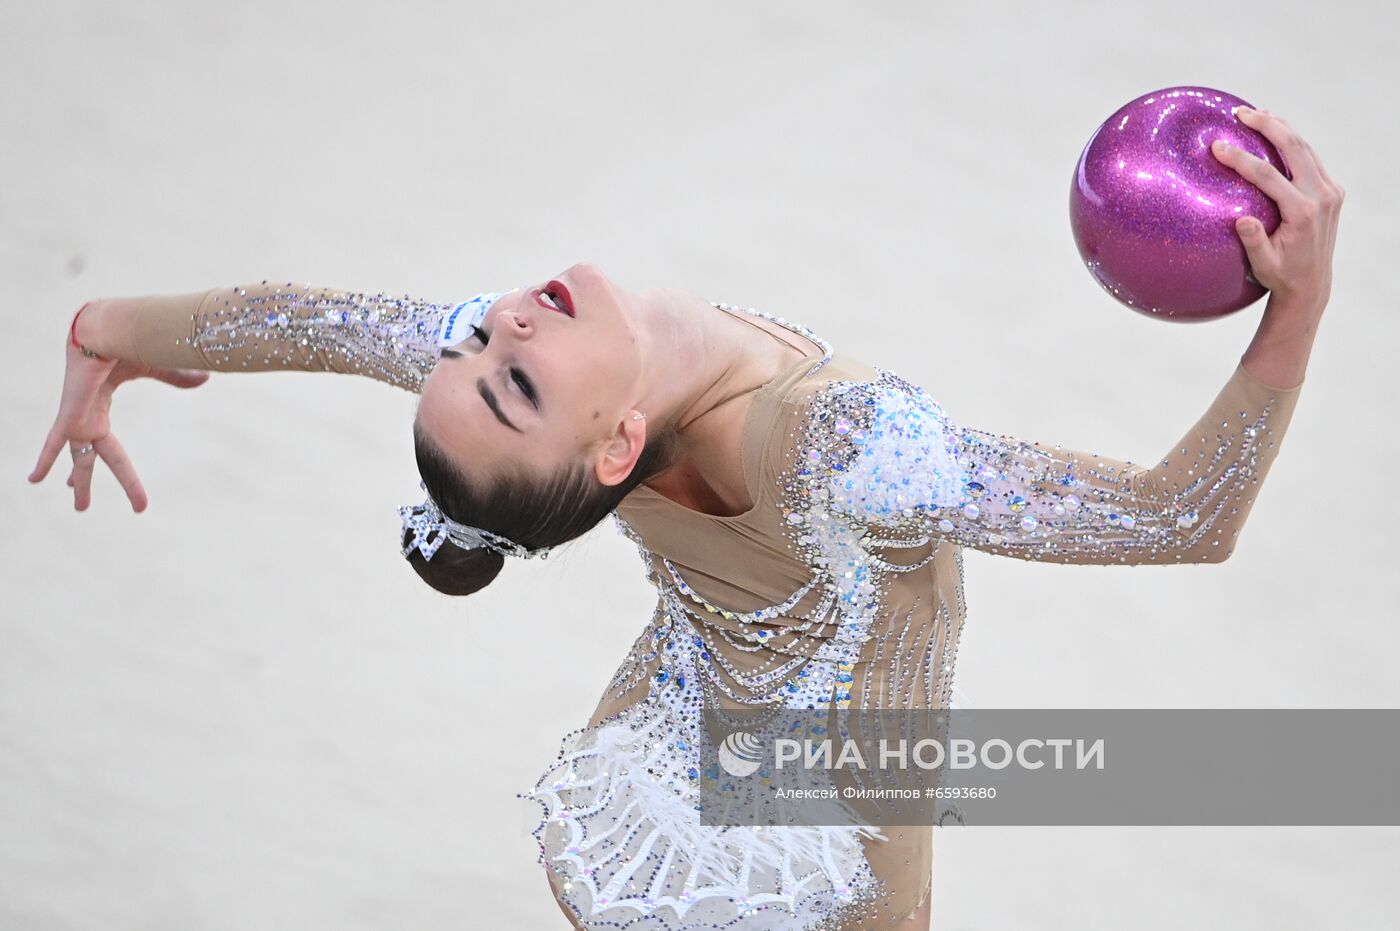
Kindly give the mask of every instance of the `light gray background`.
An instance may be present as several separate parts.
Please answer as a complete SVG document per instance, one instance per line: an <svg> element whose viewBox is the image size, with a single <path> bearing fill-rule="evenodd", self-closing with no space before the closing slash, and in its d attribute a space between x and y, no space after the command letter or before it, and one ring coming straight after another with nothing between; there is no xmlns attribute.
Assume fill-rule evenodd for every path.
<svg viewBox="0 0 1400 931"><path fill-rule="evenodd" d="M6 3L0 13L0 262L5 284L0 659L0 926L6 929L562 928L528 833L536 807L515 799L587 714L651 608L634 551L608 527L545 564L513 565L483 596L459 601L431 594L397 556L395 506L418 498L408 427L414 396L367 380L296 374L219 377L187 394L152 382L121 389L114 420L152 495L148 513L133 516L110 475L100 472L90 513L74 514L63 460L41 488L24 483L57 404L65 326L89 297L197 290L267 277L449 300L544 279L576 260L596 261L627 287L673 286L801 319L849 351L921 382L966 423L1151 462L1193 422L1231 372L1264 304L1201 327L1152 322L1116 305L1082 269L1067 224L1070 171L1093 129L1127 99L1168 84L1214 85L1281 113L1312 142L1348 195L1338 243L1333 298L1291 432L1233 560L1221 566L1128 569L1040 566L968 554L969 622L959 655L958 686L976 707L1395 707L1394 536L1396 249L1394 5L1272 3L1036 4ZM936 928L1390 927L1400 914L1400 833L1392 829L1043 829L944 830L935 840Z"/></svg>

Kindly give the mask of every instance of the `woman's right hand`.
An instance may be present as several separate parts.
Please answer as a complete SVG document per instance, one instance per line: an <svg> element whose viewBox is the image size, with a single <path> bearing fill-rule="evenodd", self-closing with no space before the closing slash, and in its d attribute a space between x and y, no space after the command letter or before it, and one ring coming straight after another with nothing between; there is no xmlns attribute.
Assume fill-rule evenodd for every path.
<svg viewBox="0 0 1400 931"><path fill-rule="evenodd" d="M91 481L97 457L101 457L121 484L136 512L144 510L148 502L146 493L122 445L111 431L110 414L113 393L121 383L146 376L182 388L197 387L208 380L208 371L157 368L127 361L85 355L70 339L65 331L65 370L59 410L28 480L35 484L45 478L66 442L73 455L73 466L66 483L74 489L74 506L79 512L87 509L91 499ZM100 314L100 302L89 302L78 314Z"/></svg>

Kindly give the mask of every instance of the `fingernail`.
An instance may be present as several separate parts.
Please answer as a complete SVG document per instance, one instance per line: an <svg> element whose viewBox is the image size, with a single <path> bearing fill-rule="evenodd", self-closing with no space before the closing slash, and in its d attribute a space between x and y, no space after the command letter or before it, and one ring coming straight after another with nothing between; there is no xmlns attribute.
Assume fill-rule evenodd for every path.
<svg viewBox="0 0 1400 931"><path fill-rule="evenodd" d="M1213 148L1216 152L1223 153L1229 150L1229 144L1223 140L1216 140L1213 144Z"/></svg>
<svg viewBox="0 0 1400 931"><path fill-rule="evenodd" d="M1234 112L1238 115L1245 115L1252 114L1254 111L1246 105L1240 105L1235 108Z"/></svg>

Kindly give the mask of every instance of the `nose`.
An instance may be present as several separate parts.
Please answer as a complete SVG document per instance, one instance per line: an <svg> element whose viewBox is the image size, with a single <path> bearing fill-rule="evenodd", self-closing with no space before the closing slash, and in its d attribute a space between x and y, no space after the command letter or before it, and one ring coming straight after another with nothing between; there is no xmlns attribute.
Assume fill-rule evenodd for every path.
<svg viewBox="0 0 1400 931"><path fill-rule="evenodd" d="M528 339L534 334L534 326L527 316L518 310L506 310L501 313L497 330L498 334L503 330L508 337L515 339Z"/></svg>

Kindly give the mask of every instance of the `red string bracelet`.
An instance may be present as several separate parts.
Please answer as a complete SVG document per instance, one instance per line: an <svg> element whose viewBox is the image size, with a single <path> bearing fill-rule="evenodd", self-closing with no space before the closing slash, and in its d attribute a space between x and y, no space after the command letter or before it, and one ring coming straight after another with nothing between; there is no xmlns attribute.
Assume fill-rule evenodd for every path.
<svg viewBox="0 0 1400 931"><path fill-rule="evenodd" d="M74 315L70 328L70 342L76 348L86 357L96 359L100 361L108 361L103 357L79 343L76 336L76 324L79 316L86 307L93 302L89 301L84 304Z"/></svg>

